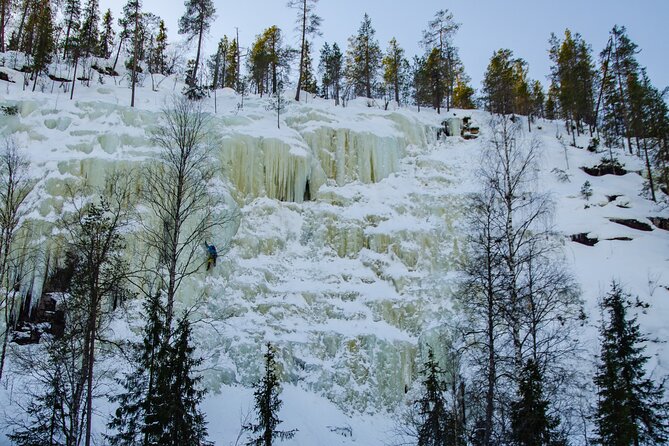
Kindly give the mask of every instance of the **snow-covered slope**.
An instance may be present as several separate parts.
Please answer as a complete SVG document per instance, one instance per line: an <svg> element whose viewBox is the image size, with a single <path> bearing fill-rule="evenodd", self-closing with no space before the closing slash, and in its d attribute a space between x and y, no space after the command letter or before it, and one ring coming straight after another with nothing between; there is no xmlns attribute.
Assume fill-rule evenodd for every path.
<svg viewBox="0 0 669 446"><path fill-rule="evenodd" d="M462 212L468 194L478 189L476 171L489 128L487 113L455 111L458 116L470 115L481 128L481 139L466 141L458 137L436 141L436 126L445 117L428 110L383 110L364 101L351 101L345 109L311 97L304 103L290 105L277 128L275 112L268 111L266 98L245 98L243 110L238 108L241 98L227 89L203 102L211 115L221 182L242 214L230 250L209 275L203 272L185 288L181 304L188 305L203 295L198 317L206 322L195 325L199 352L205 357L204 382L209 391L205 404L211 440L218 445L234 444L242 418L253 402L249 386L260 374L262 345L268 340L276 344L282 369L285 426L300 431L287 445L384 444L392 435L392 410L404 403L405 391L414 383L421 351L427 343L448 342L457 263L464 239ZM581 337L590 351L596 351L597 301L614 278L653 306L640 319L643 329L662 341L669 339L666 321L669 314L669 232L656 228L646 233L611 222L612 217L647 221L648 217L669 216L668 211L639 196L644 179L634 172L621 177L590 177L578 167L597 164L601 155L562 145L555 135L564 132L563 124L541 121L530 135L541 140L540 189L551 192L556 202L555 228L564 234L564 252L583 291L590 320ZM62 210L67 178L85 178L99 186L110 168L130 168L155 155L148 132L158 122L160 108L173 92L169 79L157 93L142 87L136 109L128 108L130 89L107 78L106 84L88 88L78 86L74 102L56 86L43 93L23 92L19 84L0 85L0 105L18 105L18 116L0 116L0 134L13 136L30 158L39 181L30 218L37 233L46 236ZM669 373L669 351L663 343L649 346L657 376ZM601 241L592 248L570 241L570 234L587 233ZM640 161L621 152L617 156L631 170L642 170ZM587 203L578 193L586 179L591 182L594 195ZM142 322L118 322L119 337ZM100 399L99 431L110 407ZM553 169L563 169L570 181L560 182ZM5 386L1 401L9 401ZM18 79L18 72L2 68ZM585 136L577 144L588 145ZM632 240L605 240L624 237Z"/></svg>

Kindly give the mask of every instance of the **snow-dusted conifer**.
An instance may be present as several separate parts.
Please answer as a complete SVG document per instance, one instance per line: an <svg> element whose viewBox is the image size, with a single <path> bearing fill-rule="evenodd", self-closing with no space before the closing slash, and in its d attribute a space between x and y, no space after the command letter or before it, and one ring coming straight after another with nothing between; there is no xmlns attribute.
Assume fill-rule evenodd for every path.
<svg viewBox="0 0 669 446"><path fill-rule="evenodd" d="M664 399L664 384L657 385L647 377L645 367L650 357L643 355L645 338L641 333L636 317L629 317L627 313L632 306L630 296L617 283L613 281L610 292L602 299L601 306L605 316L600 329L601 350L599 367L594 378L598 393L595 415L595 431L597 444L609 446L627 446L665 444L669 439L669 404Z"/></svg>
<svg viewBox="0 0 669 446"><path fill-rule="evenodd" d="M278 414L283 403L279 398L280 390L280 384L276 369L277 367L273 346L268 342L266 346L267 350L264 356L265 362L264 377L256 384L254 393L256 417L257 422L243 426L244 430L254 434L246 443L247 446L271 446L278 441L290 439L294 436L297 430L281 431L277 429L278 425L283 421L278 418Z"/></svg>
<svg viewBox="0 0 669 446"><path fill-rule="evenodd" d="M352 86L353 92L356 96L371 98L377 82L378 71L381 65L382 53L378 41L375 37L376 32L372 25L371 18L366 13L358 30L357 34L349 38L349 44L346 55L346 63L345 74L348 83Z"/></svg>

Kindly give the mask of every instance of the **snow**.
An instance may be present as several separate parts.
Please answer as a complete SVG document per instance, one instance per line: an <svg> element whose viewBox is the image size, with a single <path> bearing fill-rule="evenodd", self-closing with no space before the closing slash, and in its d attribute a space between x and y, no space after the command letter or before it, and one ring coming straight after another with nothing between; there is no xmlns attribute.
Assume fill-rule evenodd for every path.
<svg viewBox="0 0 669 446"><path fill-rule="evenodd" d="M283 428L300 430L286 445L384 445L392 436L393 412L405 403L405 388L415 381L423 347L447 334L452 315L451 301L464 241L463 211L468 194L478 190L477 169L488 131L488 113L456 110L440 115L430 110L383 110L365 100L348 101L346 108L315 98L288 107L277 129L275 112L267 109L267 98L246 97L240 110L241 97L227 88L213 96L203 101L211 117L215 159L220 165L216 186L240 208L241 218L230 249L210 274L203 272L185 284L180 307L191 305L196 296L203 296L195 329L198 352L204 356L203 381L210 391L203 406L209 422L210 439L218 445L235 444L242 418L253 404L250 386L259 376L263 343L270 341L277 345L284 386ZM555 133L564 133L564 125L546 121L532 131L542 147L538 189L551 193L556 205L554 228L564 236L564 253L582 290L589 318L581 336L591 361L596 350L597 302L614 279L652 306L639 316L643 330L659 341L648 345L654 377L669 374L669 349L661 341L669 340L669 268L669 233L658 228L646 233L611 222L611 218L634 218L648 223L648 217L669 216L669 210L640 196L644 179L636 172L620 177L590 177L579 167L596 165L603 155L561 145ZM18 104L19 116L0 116L0 134L13 136L31 159L37 184L32 198L36 209L28 218L37 237L48 237L63 212L67 182L84 178L92 185L101 186L109 169L133 169L159 152L150 142L150 129L159 122L161 107L181 86L168 79L153 93L148 85L139 89L136 109L129 109L129 90L123 80L105 78L105 85L77 86L73 101L57 85L45 84L43 93L21 90L22 73L3 67L19 83L1 85L0 105ZM467 141L453 136L436 142L436 128L444 118L470 116L481 129L481 138ZM126 324L119 322L114 332L121 339L133 336L141 322L133 313ZM616 150L619 160L631 171L643 171L641 160ZM571 242L569 236L581 232L601 240L592 248ZM100 432L111 407L100 399L96 404ZM0 386L0 402L11 411L10 382ZM579 194L585 180L592 184L593 196L586 202ZM562 184L552 169L563 169L571 180ZM44 251L58 251L54 243L45 243ZM587 147L588 138L582 135L576 144ZM220 234L214 242L220 244L228 236ZM631 241L605 240L628 236ZM606 196L620 195L614 202Z"/></svg>

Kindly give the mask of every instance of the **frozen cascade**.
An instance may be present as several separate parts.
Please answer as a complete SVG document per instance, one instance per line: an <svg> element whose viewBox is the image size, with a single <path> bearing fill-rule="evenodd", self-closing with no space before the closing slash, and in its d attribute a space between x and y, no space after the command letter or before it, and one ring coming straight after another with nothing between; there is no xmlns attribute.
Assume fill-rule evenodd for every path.
<svg viewBox="0 0 669 446"><path fill-rule="evenodd" d="M207 303L201 310L216 328L199 327L198 342L212 364L204 376L208 387L215 390L223 384L250 384L258 377L259 345L268 339L278 344L286 380L328 397L342 407L371 412L392 406L403 398L405 386L414 381L421 331L449 311L444 296L451 292L443 283L443 268L450 269L458 257L457 238L450 224L457 219L458 199L448 195L448 166L430 159L427 147L434 139L431 120L421 121L410 113L362 109L331 110L298 106L291 109L281 130L275 129L271 116L253 111L236 115L213 116L215 156L220 165L220 177L215 180L218 188L228 190L240 207L241 219L229 234L215 234L211 242L223 247L236 230L229 254L221 258L214 274L201 273L184 283L181 305L190 305L203 296ZM111 169L135 170L158 152L151 144L149 129L158 122L160 113L95 102L76 101L56 110L52 104L24 100L18 117L0 117L0 133L13 135L43 173L38 184L38 210L30 215L33 232L48 238L67 203L67 183L81 178L98 187ZM38 293L46 273L46 257L33 267L36 273L24 287ZM53 269L63 248L54 243L44 248ZM132 241L129 259L141 257L142 246ZM416 183L408 187L392 174L403 172ZM425 172L421 178L413 173L419 164Z"/></svg>

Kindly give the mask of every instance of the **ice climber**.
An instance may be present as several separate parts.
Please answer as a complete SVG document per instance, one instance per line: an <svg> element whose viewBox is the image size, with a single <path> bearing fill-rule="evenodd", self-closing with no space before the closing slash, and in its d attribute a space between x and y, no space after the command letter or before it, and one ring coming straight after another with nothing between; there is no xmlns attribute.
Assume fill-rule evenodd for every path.
<svg viewBox="0 0 669 446"><path fill-rule="evenodd" d="M208 253L207 265L206 270L208 271L211 267L212 265L216 267L217 251L214 245L209 245L205 240L205 245L207 249Z"/></svg>

